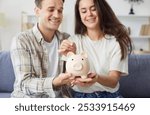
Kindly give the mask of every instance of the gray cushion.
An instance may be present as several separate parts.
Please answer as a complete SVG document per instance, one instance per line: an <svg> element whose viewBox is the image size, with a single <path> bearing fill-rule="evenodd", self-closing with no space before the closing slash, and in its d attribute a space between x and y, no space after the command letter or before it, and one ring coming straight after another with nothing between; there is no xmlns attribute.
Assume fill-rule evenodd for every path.
<svg viewBox="0 0 150 115"><path fill-rule="evenodd" d="M6 93L8 92L4 93L6 92L0 92L0 98L10 98L11 97L11 93Z"/></svg>
<svg viewBox="0 0 150 115"><path fill-rule="evenodd" d="M14 72L12 65L12 64L10 56L10 52L8 51L1 51L0 54L0 92L12 92L13 88L13 84L15 79Z"/></svg>
<svg viewBox="0 0 150 115"><path fill-rule="evenodd" d="M134 97L138 98L142 97L144 98L149 97L150 99L150 55L130 55L129 58L129 75L125 77L122 77L120 81L120 91L124 98L125 97Z"/></svg>

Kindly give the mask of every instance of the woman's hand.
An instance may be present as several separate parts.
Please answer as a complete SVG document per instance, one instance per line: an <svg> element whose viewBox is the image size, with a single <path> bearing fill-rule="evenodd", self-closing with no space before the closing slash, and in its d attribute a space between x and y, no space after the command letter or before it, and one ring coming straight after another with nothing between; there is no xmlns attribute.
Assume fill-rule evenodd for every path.
<svg viewBox="0 0 150 115"><path fill-rule="evenodd" d="M80 77L75 78L75 85L78 85L84 87L88 87L92 85L97 82L98 76L96 73L89 73L87 77L88 78L82 79L81 77L79 78Z"/></svg>
<svg viewBox="0 0 150 115"><path fill-rule="evenodd" d="M68 40L63 40L60 46L59 50L60 54L65 55L66 56L68 52L71 52L76 53L76 47L75 43Z"/></svg>

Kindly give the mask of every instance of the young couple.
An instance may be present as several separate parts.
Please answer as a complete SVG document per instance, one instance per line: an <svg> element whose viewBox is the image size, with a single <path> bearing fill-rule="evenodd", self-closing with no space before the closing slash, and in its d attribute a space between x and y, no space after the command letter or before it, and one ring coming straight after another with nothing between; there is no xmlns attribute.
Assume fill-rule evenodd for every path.
<svg viewBox="0 0 150 115"><path fill-rule="evenodd" d="M121 97L121 96L118 90L119 88L119 80L122 75L128 74L128 53L132 48L130 39L128 35L127 31L123 25L119 22L111 8L105 0L77 0L75 6L75 36L69 36L68 34L59 32L58 29L63 17L63 6L64 0L35 0L35 13L38 18L38 23L31 29L27 31L21 33L14 37L13 42L11 48L11 56L16 78L14 85L14 90L11 97L31 97L35 98L58 97L62 97L62 87L67 86L72 86L69 91L72 97L79 98L112 98ZM87 53L90 65L90 71L87 82L86 82L79 78L74 79L74 76L70 73L63 72L65 63L61 58L62 55L66 55L69 51L76 53L86 52Z"/></svg>

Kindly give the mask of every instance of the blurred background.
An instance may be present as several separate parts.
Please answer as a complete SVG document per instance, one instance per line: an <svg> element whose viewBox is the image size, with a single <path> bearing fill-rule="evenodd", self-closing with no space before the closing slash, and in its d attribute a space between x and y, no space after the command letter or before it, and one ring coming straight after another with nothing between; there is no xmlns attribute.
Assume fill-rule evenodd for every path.
<svg viewBox="0 0 150 115"><path fill-rule="evenodd" d="M144 51L150 53L150 10L149 3L150 5L150 0L141 0L144 1L138 0L135 2L131 2L136 0L107 0L107 1L112 8L115 13L120 21L127 27L130 35L132 39L135 51ZM30 28L34 25L36 21L36 17L34 15L34 0L0 0L0 50L9 50L10 48L11 42L13 37L20 32ZM74 9L75 1L77 0L65 0L64 9L64 17L63 22L60 27L59 29L72 35L74 34ZM132 14L128 14L131 12L131 8L132 8L132 12L135 12Z"/></svg>

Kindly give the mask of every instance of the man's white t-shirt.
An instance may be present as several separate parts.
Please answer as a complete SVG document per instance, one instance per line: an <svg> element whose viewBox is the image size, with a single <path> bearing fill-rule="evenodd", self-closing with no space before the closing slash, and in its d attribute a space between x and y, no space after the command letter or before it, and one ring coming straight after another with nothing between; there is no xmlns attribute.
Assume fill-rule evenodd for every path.
<svg viewBox="0 0 150 115"><path fill-rule="evenodd" d="M99 40L95 41L92 40L87 36L76 35L71 37L68 39L74 42L75 42L77 49L76 54L84 52L87 53L89 62L90 64L90 72L93 72L98 74L101 75L107 76L109 72L109 71L114 70L119 71L123 74L128 74L128 57L127 57L123 60L121 60L121 51L119 43L117 42L115 37L107 35L107 38L103 38ZM97 91L107 91L112 93L117 91L119 88L119 82L115 88L112 88L104 86L98 83L95 83L95 84L89 87L84 87L76 86L76 85L72 88L76 91L80 92L91 93Z"/></svg>
<svg viewBox="0 0 150 115"><path fill-rule="evenodd" d="M58 40L56 36L55 35L53 39L49 44L48 42L44 42L46 47L47 47L48 52L49 56L47 57L49 57L48 70L47 76L54 77L58 76L59 69L58 68L59 57L58 50Z"/></svg>

